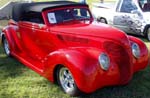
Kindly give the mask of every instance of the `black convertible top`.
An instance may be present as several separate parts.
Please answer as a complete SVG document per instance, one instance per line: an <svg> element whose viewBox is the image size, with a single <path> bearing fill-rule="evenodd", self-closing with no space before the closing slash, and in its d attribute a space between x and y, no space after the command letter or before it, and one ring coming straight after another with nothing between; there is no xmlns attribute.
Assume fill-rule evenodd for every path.
<svg viewBox="0 0 150 98"><path fill-rule="evenodd" d="M88 5L81 3L74 2L70 1L53 1L49 2L40 2L26 3L19 3L14 5L12 11L12 19L16 20L14 21L19 21L19 19L23 13L32 12L39 12L39 13L43 11L48 9L61 7L72 6L88 6Z"/></svg>

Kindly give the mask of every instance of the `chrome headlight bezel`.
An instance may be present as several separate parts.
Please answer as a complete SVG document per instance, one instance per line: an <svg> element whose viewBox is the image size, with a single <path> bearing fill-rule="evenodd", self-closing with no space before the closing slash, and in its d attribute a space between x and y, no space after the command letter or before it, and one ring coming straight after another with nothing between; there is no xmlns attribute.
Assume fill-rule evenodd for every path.
<svg viewBox="0 0 150 98"><path fill-rule="evenodd" d="M132 53L135 58L140 58L140 53L141 55L140 51L140 48L138 44L137 43L133 43L131 47L132 47Z"/></svg>
<svg viewBox="0 0 150 98"><path fill-rule="evenodd" d="M101 68L106 71L109 69L110 65L110 60L109 56L105 53L101 53L98 58Z"/></svg>

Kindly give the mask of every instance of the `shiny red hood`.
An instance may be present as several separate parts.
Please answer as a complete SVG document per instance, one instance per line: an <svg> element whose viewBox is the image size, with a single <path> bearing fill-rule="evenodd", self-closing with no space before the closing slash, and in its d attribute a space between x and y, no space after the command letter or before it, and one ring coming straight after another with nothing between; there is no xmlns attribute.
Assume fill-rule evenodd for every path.
<svg viewBox="0 0 150 98"><path fill-rule="evenodd" d="M100 23L79 23L81 24L77 23L79 24L68 24L58 25L51 27L51 31L54 32L61 34L66 34L78 36L87 37L85 38L90 37L104 38L106 39L115 40L121 42L128 42L128 39L126 34L120 30L117 29L108 25Z"/></svg>

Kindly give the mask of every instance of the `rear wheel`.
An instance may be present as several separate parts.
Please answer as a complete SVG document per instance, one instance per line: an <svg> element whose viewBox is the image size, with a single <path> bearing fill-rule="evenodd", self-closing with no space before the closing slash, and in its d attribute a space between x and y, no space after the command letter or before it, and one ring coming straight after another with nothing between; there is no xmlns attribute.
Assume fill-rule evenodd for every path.
<svg viewBox="0 0 150 98"><path fill-rule="evenodd" d="M7 40L4 36L3 38L3 43L2 41L3 45L4 51L7 56L10 56L10 48Z"/></svg>
<svg viewBox="0 0 150 98"><path fill-rule="evenodd" d="M63 66L59 67L59 69L57 71L57 76L58 84L60 85L64 92L72 96L75 96L79 95L80 92L77 86L71 73L68 68L67 68Z"/></svg>
<svg viewBox="0 0 150 98"><path fill-rule="evenodd" d="M100 17L96 19L98 20L96 21L107 24L107 20L104 18Z"/></svg>
<svg viewBox="0 0 150 98"><path fill-rule="evenodd" d="M150 27L148 27L146 31L146 36L148 41L150 41Z"/></svg>

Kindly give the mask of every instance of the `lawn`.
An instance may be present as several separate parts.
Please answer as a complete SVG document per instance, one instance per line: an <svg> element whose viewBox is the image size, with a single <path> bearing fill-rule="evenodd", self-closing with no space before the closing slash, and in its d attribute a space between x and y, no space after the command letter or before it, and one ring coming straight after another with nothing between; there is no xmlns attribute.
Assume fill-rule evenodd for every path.
<svg viewBox="0 0 150 98"><path fill-rule="evenodd" d="M33 71L17 61L16 59L8 57L4 54L2 47L0 47L0 98L70 98L68 95L63 93L59 87L55 84L53 84ZM139 72L134 75L132 80L131 81L128 85L120 86L107 87L100 89L95 92L91 94L81 96L75 98L150 98L150 92L149 94L150 88L150 67L148 67L144 70Z"/></svg>
<svg viewBox="0 0 150 98"><path fill-rule="evenodd" d="M30 69L26 67L22 64L18 62L15 58L6 57L6 55L5 55L2 47L0 45L0 98L71 98L66 94L64 94L60 88L55 84L53 84L46 79L42 77ZM135 74L129 84L122 86L117 86L105 87L94 92L95 93L80 96L75 98L150 98L150 92L149 94L150 88L150 69L149 65L146 69ZM149 48L150 47L150 43L145 40L146 39L141 38L146 44ZM1 24L6 25L6 21L0 21ZM90 0L88 1L91 2ZM97 1L99 0L94 0ZM1 4L1 0L0 2Z"/></svg>
<svg viewBox="0 0 150 98"><path fill-rule="evenodd" d="M26 67L15 59L11 57L6 57L6 55L4 53L2 46L0 46L0 98L71 98L66 94L64 94L57 84L53 84L30 69ZM120 86L107 87L100 89L95 92L91 94L81 96L75 98L150 98L150 92L149 94L150 88L150 68L149 66L144 70L139 72L134 75L132 80L131 81L128 85ZM150 44L147 40L146 40L143 38L141 38L146 44L149 48ZM5 23L7 21L4 21L4 25Z"/></svg>

